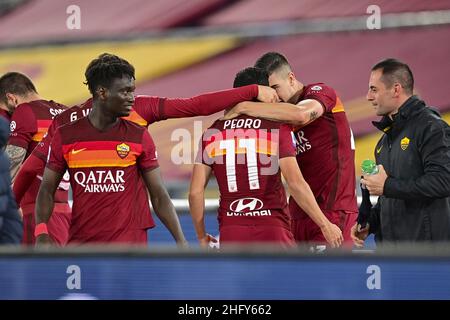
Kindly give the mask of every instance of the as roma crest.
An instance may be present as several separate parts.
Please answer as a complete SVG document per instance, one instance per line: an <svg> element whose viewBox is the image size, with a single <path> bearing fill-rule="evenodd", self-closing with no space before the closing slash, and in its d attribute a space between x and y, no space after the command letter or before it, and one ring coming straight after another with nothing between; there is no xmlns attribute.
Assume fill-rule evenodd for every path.
<svg viewBox="0 0 450 320"><path fill-rule="evenodd" d="M406 150L408 148L410 141L410 139L406 137L404 137L401 141L401 148L402 150Z"/></svg>
<svg viewBox="0 0 450 320"><path fill-rule="evenodd" d="M116 150L119 157L123 159L126 158L130 151L130 146L125 143L121 143L116 146Z"/></svg>

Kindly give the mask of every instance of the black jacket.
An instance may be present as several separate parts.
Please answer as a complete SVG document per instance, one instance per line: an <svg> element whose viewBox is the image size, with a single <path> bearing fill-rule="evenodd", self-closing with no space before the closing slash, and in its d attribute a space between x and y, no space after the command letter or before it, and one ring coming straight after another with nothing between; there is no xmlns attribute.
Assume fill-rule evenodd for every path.
<svg viewBox="0 0 450 320"><path fill-rule="evenodd" d="M430 108L415 96L411 96L401 107L392 120L384 116L380 122L372 122L376 127L384 132L375 149L376 162L383 165L388 176L384 186L383 196L379 197L378 203L372 211L370 220L371 232L375 233L377 240L390 241L450 241L450 127L440 116L438 112Z"/></svg>
<svg viewBox="0 0 450 320"><path fill-rule="evenodd" d="M9 125L5 120L0 117L0 244L19 244L22 238L23 232L22 222L17 210L17 206L11 188L11 182L9 166L9 160L4 151L4 147L6 146L9 135Z"/></svg>

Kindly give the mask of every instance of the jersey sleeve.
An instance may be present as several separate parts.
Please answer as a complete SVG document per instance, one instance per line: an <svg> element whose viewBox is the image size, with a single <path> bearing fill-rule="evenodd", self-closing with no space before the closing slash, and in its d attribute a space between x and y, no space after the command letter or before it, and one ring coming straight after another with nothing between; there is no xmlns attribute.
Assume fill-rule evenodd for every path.
<svg viewBox="0 0 450 320"><path fill-rule="evenodd" d="M250 85L242 87L214 92L207 93L190 98L180 99L164 99L160 115L161 119L178 118L184 117L205 116L210 115L231 107L243 101L247 101L255 99L258 95L258 89L257 85Z"/></svg>
<svg viewBox="0 0 450 320"><path fill-rule="evenodd" d="M317 100L324 108L325 112L331 112L336 105L337 101L337 96L335 90L332 88L323 84L318 84L316 85L308 86L308 87L302 100L311 99Z"/></svg>
<svg viewBox="0 0 450 320"><path fill-rule="evenodd" d="M34 149L33 148L32 154L45 162L47 161L50 145L52 138L53 135L50 135L48 132L44 137L42 141L38 143Z"/></svg>
<svg viewBox="0 0 450 320"><path fill-rule="evenodd" d="M64 157L61 133L60 129L57 129L53 136L49 150L49 158L47 164L47 168L57 172L64 173L67 167L67 163Z"/></svg>
<svg viewBox="0 0 450 320"><path fill-rule="evenodd" d="M27 149L32 140L34 135L38 132L37 121L33 111L28 104L23 104L17 107L13 115L10 124L10 128L11 130L10 135L9 144Z"/></svg>
<svg viewBox="0 0 450 320"><path fill-rule="evenodd" d="M141 118L146 122L140 124L139 121L135 121L138 119L132 119L133 115L123 118L129 120L136 123L140 125L147 126L152 123L160 120L160 110L162 107L162 98L151 96L147 96L141 95L136 97L134 102L133 109L137 114Z"/></svg>
<svg viewBox="0 0 450 320"><path fill-rule="evenodd" d="M139 156L137 160L138 167L143 171L149 171L159 167L157 158L157 154L156 147L152 138L147 130L144 130L142 138L142 152Z"/></svg>
<svg viewBox="0 0 450 320"><path fill-rule="evenodd" d="M295 157L296 155L296 150L294 146L295 144L294 139L292 135L291 127L288 125L284 125L284 124L280 126L279 139L279 158L291 157Z"/></svg>

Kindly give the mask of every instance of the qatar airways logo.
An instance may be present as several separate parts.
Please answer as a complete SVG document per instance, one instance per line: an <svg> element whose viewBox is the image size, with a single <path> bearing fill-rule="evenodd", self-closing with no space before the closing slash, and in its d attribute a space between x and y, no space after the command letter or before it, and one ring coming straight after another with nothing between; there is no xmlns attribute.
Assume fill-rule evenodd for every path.
<svg viewBox="0 0 450 320"><path fill-rule="evenodd" d="M264 203L260 199L256 198L242 198L232 202L229 207L230 211L227 211L227 216L264 216L271 215L271 210L259 210L264 207ZM245 210L250 210L247 212L241 212Z"/></svg>
<svg viewBox="0 0 450 320"><path fill-rule="evenodd" d="M294 134L294 135L296 142L296 150L297 154L300 154L305 152L311 149L312 147L311 143L305 136L304 131L301 130Z"/></svg>
<svg viewBox="0 0 450 320"><path fill-rule="evenodd" d="M74 179L80 186L84 188L84 192L95 193L118 192L123 192L125 189L124 171L122 170L113 171L109 170L95 170L88 173L81 171L76 172L74 175Z"/></svg>

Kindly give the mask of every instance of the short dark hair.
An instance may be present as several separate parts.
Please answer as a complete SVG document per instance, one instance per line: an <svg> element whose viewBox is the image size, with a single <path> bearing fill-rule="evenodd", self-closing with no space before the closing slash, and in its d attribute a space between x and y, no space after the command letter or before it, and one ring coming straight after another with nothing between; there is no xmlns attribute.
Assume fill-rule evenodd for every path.
<svg viewBox="0 0 450 320"><path fill-rule="evenodd" d="M92 95L95 96L95 92L99 86L102 86L108 88L110 87L114 79L118 78L122 78L124 76L128 76L131 78L135 79L135 70L133 66L127 61L115 55L107 53L103 53L95 59L90 62L85 72L86 81L85 83L88 87Z"/></svg>
<svg viewBox="0 0 450 320"><path fill-rule="evenodd" d="M408 65L396 59L390 58L381 61L372 67L372 71L381 69L382 73L381 81L384 83L387 88L391 88L394 83L397 82L401 84L407 94L413 94L414 84L414 78L411 70Z"/></svg>
<svg viewBox="0 0 450 320"><path fill-rule="evenodd" d="M38 93L32 81L25 75L21 73L17 72L9 72L0 77L0 101L6 104L7 102L6 93L16 94L21 96L25 96L31 93Z"/></svg>
<svg viewBox="0 0 450 320"><path fill-rule="evenodd" d="M255 63L254 67L260 68L266 70L269 76L274 72L282 67L286 66L290 69L292 68L291 67L286 57L280 53L276 52L267 52L258 59Z"/></svg>
<svg viewBox="0 0 450 320"><path fill-rule="evenodd" d="M248 85L255 84L269 86L268 75L266 71L262 69L253 67L247 67L236 74L233 85L234 88L240 87Z"/></svg>

